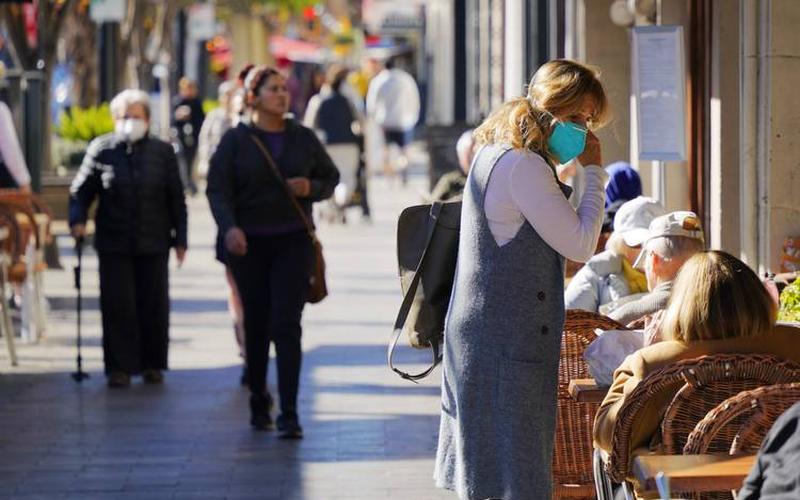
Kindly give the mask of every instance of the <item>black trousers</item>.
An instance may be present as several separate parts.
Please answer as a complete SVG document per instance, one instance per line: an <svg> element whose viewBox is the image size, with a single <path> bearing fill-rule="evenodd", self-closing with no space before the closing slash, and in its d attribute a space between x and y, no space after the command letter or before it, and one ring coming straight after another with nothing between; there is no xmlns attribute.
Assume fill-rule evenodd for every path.
<svg viewBox="0 0 800 500"><path fill-rule="evenodd" d="M106 253L100 253L98 257L100 278L100 303L102 316L104 357L106 373L119 372L134 374L146 369L166 369L168 354L169 303L168 286L168 254L146 255L137 256Z"/></svg>
<svg viewBox="0 0 800 500"><path fill-rule="evenodd" d="M243 308L248 380L251 393L263 395L266 391L266 377L270 342L275 344L281 412L296 412L302 353L301 344L301 319L307 293L313 257L313 249L307 233L300 232L287 235L273 236L247 236L248 250L246 256L227 256L241 297Z"/></svg>

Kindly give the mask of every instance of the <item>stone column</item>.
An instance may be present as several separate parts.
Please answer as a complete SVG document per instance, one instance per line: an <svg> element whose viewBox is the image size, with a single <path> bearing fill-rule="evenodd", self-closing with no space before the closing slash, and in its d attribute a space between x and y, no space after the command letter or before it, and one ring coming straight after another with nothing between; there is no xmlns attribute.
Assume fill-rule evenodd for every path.
<svg viewBox="0 0 800 500"><path fill-rule="evenodd" d="M603 147L603 160L606 165L619 160L631 161L629 144L630 136L631 49L628 29L613 24L608 13L613 0L592 0L583 2L585 25L584 38L585 42L584 51L586 63L598 68L613 112L613 121L598 134Z"/></svg>
<svg viewBox="0 0 800 500"><path fill-rule="evenodd" d="M768 78L766 103L770 113L765 123L765 163L759 167L766 170L764 178L767 187L766 226L765 233L767 240L760 245L765 254L761 256L761 261L773 271L778 270L782 244L786 236L800 236L800 93L797 88L800 81L800 44L798 40L798 27L800 23L800 3L795 0L766 0L767 11L760 28L768 30L768 45L762 53L768 60L767 68Z"/></svg>
<svg viewBox="0 0 800 500"><path fill-rule="evenodd" d="M712 36L712 57L710 114L710 162L708 195L709 199L709 226L706 230L709 248L723 249L735 255L740 254L740 182L739 178L740 116L739 108L740 90L739 80L740 68L740 29L738 8L731 8L729 0L715 0L713 5Z"/></svg>

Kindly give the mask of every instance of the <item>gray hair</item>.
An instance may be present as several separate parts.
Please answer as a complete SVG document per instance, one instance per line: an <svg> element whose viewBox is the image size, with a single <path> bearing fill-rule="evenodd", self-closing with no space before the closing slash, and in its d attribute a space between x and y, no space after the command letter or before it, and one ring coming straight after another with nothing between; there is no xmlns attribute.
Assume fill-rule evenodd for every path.
<svg viewBox="0 0 800 500"><path fill-rule="evenodd" d="M666 235L649 240L645 246L647 250L654 253L667 260L680 259L687 259L696 253L704 250L704 243L700 240L684 236L674 236Z"/></svg>
<svg viewBox="0 0 800 500"><path fill-rule="evenodd" d="M123 118L128 108L133 105L137 104L142 105L148 118L151 116L150 98L146 92L138 89L126 89L115 96L110 103L110 110L113 118L116 120Z"/></svg>

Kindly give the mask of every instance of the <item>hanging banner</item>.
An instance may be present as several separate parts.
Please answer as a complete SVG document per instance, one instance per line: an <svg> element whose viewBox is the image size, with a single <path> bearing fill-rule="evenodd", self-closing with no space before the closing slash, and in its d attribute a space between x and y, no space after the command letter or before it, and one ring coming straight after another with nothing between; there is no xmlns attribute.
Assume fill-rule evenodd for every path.
<svg viewBox="0 0 800 500"><path fill-rule="evenodd" d="M633 81L632 90L636 100L638 124L638 142L639 160L652 161L686 161L686 105L685 94L686 76L684 54L684 35L682 26L646 26L633 28L633 58L632 65Z"/></svg>
<svg viewBox="0 0 800 500"><path fill-rule="evenodd" d="M217 27L214 4L210 3L198 3L192 5L188 10L187 30L190 38L194 40L208 40L213 38L217 33Z"/></svg>

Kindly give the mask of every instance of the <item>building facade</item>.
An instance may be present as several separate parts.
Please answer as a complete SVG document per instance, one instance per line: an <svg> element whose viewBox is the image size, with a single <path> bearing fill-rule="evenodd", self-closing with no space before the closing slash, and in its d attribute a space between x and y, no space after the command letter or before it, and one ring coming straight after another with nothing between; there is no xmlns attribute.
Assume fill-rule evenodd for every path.
<svg viewBox="0 0 800 500"><path fill-rule="evenodd" d="M614 121L600 133L604 161L629 160L641 173L645 193L661 199L669 210L692 209L703 217L710 247L733 252L759 271L778 271L784 238L800 235L800 95L794 88L800 80L800 3L795 0L657 0L633 2L626 0L432 0L426 3L428 60L432 69L429 100L432 124L477 123L503 101L522 94L531 75L542 62L555 57L573 58L599 68L614 112ZM638 160L636 102L632 95L632 26L648 24L682 26L684 35L685 71L686 160L661 164ZM630 21L612 20L611 10L629 6Z"/></svg>

